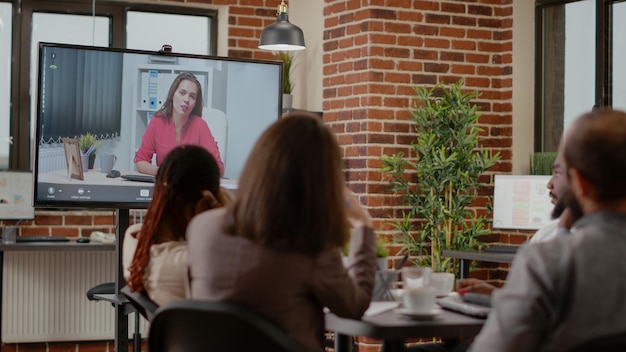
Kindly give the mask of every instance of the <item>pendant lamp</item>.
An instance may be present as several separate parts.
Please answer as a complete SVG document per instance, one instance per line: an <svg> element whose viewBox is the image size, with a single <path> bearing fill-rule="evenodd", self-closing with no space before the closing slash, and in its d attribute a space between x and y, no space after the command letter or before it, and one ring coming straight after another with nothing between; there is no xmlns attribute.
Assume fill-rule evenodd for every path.
<svg viewBox="0 0 626 352"><path fill-rule="evenodd" d="M263 29L260 37L259 48L264 50L279 51L292 51L305 49L305 45L303 31L297 26L289 22L288 17L288 7L283 0L278 6L277 15L277 19L276 23L270 25Z"/></svg>

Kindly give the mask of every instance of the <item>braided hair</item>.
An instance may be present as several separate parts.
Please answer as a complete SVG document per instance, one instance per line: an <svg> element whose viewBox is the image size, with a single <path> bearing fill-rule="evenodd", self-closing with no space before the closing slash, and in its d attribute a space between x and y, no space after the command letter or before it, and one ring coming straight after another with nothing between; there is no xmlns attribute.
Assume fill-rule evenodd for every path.
<svg viewBox="0 0 626 352"><path fill-rule="evenodd" d="M153 194L153 199L149 205L137 241L137 245L133 259L129 268L130 276L127 283L131 290L141 292L145 290L144 285L145 270L150 260L150 249L152 245L164 242L171 239L161 238L160 231L166 226L173 230L175 240L184 241L186 237L185 233L189 221L195 213L194 209L197 203L202 197L205 190L210 191L214 196L218 194L220 175L219 168L213 156L202 147L190 145L174 148L165 158L157 172Z"/></svg>

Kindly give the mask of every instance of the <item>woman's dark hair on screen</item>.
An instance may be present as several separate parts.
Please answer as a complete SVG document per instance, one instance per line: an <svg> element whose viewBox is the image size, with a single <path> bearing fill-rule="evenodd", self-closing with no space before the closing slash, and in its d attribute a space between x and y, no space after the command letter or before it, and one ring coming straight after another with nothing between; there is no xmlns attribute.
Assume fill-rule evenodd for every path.
<svg viewBox="0 0 626 352"><path fill-rule="evenodd" d="M219 168L213 156L202 147L190 145L184 145L173 149L165 158L157 173L153 193L153 198L148 207L138 238L137 246L133 260L129 269L130 273L128 284L133 291L143 291L143 276L145 269L149 262L150 247L162 240L157 237L159 230L164 226L169 227L176 236L175 240L184 240L188 222L195 213L195 206L203 196L203 191L208 190L215 196L218 194L220 178Z"/></svg>
<svg viewBox="0 0 626 352"><path fill-rule="evenodd" d="M242 171L235 200L228 206L224 223L224 232L248 238L255 242L271 247L313 255L330 246L341 246L347 239L349 232L344 201L344 183L341 154L336 138L329 128L323 124L319 116L299 112L285 116L269 127L261 136L254 146Z"/></svg>

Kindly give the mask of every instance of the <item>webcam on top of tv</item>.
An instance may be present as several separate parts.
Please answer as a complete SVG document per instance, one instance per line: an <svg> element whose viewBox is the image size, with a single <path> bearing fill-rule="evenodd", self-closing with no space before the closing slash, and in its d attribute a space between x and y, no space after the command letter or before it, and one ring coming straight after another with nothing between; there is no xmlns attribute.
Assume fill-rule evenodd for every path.
<svg viewBox="0 0 626 352"><path fill-rule="evenodd" d="M159 51L159 53L172 53L172 46L168 44L164 44Z"/></svg>

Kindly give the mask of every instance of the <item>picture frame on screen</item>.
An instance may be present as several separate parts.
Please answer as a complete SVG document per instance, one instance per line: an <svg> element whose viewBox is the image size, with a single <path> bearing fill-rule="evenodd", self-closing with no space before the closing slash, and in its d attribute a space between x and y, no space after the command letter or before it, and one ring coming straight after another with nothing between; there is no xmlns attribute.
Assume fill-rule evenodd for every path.
<svg viewBox="0 0 626 352"><path fill-rule="evenodd" d="M37 93L36 152L34 171L34 205L44 207L145 208L152 198L154 176L136 165L142 162L158 166L170 149L179 144L197 144L203 146L223 163L223 185L230 187L235 185L252 146L264 130L282 115L282 63L278 61L229 58L224 57L48 43L40 43ZM181 134L175 132L173 116L182 112L188 116ZM63 140L80 138L77 155L68 155ZM95 137L88 145L83 145L84 136ZM192 94L193 102L177 97ZM89 159L84 155L90 155L89 168L79 167ZM181 82L192 85L191 94Z"/></svg>
<svg viewBox="0 0 626 352"><path fill-rule="evenodd" d="M68 179L84 180L82 161L80 150L79 143L77 139L63 138L62 140L64 149L66 165L67 169Z"/></svg>

